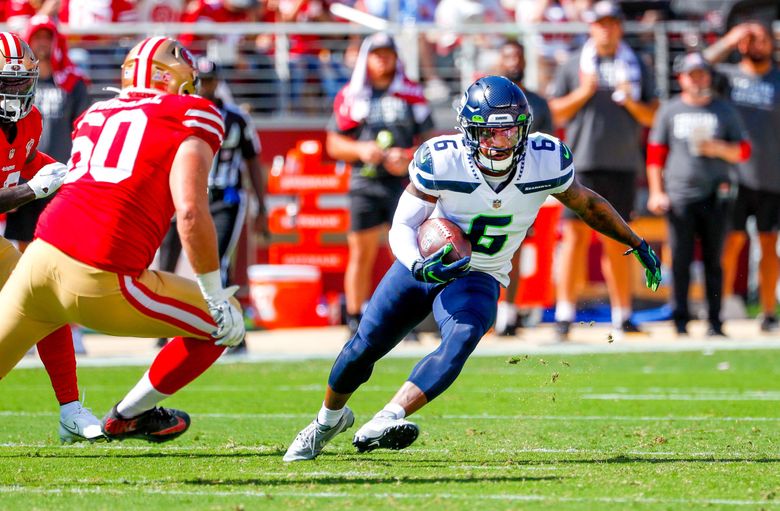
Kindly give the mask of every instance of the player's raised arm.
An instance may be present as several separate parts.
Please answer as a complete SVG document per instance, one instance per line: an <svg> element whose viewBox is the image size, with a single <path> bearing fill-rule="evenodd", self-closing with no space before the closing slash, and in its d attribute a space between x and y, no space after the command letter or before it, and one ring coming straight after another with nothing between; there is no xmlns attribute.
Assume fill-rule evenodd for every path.
<svg viewBox="0 0 780 511"><path fill-rule="evenodd" d="M584 222L597 231L613 239L631 247L626 253L634 253L646 269L647 286L654 290L659 286L661 280L660 261L648 244L633 231L617 212L612 205L597 193L582 185L575 179L566 190L553 196L576 213Z"/></svg>

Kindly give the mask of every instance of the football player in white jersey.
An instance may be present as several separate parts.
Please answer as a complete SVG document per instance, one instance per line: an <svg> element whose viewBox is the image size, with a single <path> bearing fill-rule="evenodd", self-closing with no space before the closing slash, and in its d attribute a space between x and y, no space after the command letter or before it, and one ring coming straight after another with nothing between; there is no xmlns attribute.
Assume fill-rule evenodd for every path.
<svg viewBox="0 0 780 511"><path fill-rule="evenodd" d="M314 459L328 441L354 424L354 413L345 405L353 392L370 377L374 363L384 356L418 323L432 311L441 332L441 345L421 360L391 401L356 433L352 442L361 453L378 448L403 449L418 437L419 427L405 418L445 391L456 379L470 354L495 320L500 285L507 286L512 257L538 213L539 208L550 194L573 210L592 228L629 246L646 269L647 285L655 291L661 279L660 261L647 243L634 233L607 201L575 180L572 154L567 146L554 137L540 133L528 134L532 116L525 96L519 87L504 77L490 76L478 80L466 90L457 113L461 134L436 137L420 146L410 167L411 182L399 202L390 233L390 244L396 259L372 297L355 335L339 354L331 371L323 405L316 419L299 433L284 456L285 461ZM442 258L453 248L449 244L427 258L421 257L416 240L417 228L429 217L444 217L456 223L471 240L472 255L446 265Z"/></svg>

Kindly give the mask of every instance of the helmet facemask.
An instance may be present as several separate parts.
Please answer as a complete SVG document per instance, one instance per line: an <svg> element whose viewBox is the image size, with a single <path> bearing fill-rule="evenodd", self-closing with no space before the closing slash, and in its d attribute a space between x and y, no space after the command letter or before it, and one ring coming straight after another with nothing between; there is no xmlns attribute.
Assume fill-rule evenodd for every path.
<svg viewBox="0 0 780 511"><path fill-rule="evenodd" d="M482 170L495 175L502 175L510 173L517 165L525 151L530 128L531 118L530 114L523 116L525 119L511 120L511 116L504 122L493 122L479 123L472 120L468 121L463 117L459 116L460 128L463 133L466 144L471 150L471 156L478 163ZM508 114L493 114L499 116Z"/></svg>
<svg viewBox="0 0 780 511"><path fill-rule="evenodd" d="M31 110L33 105L38 77L37 68L34 72L21 71L13 74L9 73L4 70L0 72L0 120L7 122L17 122L28 114Z"/></svg>

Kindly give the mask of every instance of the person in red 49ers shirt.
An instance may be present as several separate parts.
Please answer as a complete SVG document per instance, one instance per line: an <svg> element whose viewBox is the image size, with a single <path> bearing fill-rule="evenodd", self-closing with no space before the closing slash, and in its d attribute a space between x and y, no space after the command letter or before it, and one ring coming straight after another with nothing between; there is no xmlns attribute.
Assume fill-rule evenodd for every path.
<svg viewBox="0 0 780 511"><path fill-rule="evenodd" d="M66 166L37 150L43 128L41 114L33 105L39 71L38 62L29 46L16 34L1 32L0 37L0 62L4 62L0 75L0 212L8 212L33 200L49 196L59 188L66 176ZM50 377L60 408L59 436L63 442L104 439L98 419L78 401L79 395L76 373L76 361L69 327L63 327L53 331L39 342L39 354ZM4 238L0 237L0 288L5 284L21 256L20 251Z"/></svg>
<svg viewBox="0 0 780 511"><path fill-rule="evenodd" d="M184 411L158 407L158 403L200 375L229 347L241 341L245 333L240 308L231 290L222 287L214 226L205 192L212 160L223 139L223 119L210 101L194 95L197 76L190 53L177 41L162 37L147 38L130 51L122 67L122 88L119 97L94 104L76 122L66 182L39 219L35 240L30 244L0 295L0 378L6 375L31 345L69 321L112 335L159 338L175 337L158 355L136 386L105 415L102 424L104 434L111 439L135 437L161 443L185 433L191 421ZM196 274L197 282L171 274L147 270L175 212L183 248Z"/></svg>

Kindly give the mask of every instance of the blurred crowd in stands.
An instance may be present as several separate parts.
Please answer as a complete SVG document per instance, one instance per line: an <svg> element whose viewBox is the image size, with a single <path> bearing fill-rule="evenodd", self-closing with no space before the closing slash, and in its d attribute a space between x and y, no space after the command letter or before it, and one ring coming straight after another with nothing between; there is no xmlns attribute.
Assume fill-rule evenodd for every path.
<svg viewBox="0 0 780 511"><path fill-rule="evenodd" d="M447 104L473 76L460 77L493 68L498 64L501 44L508 38L500 34L465 36L457 32L457 27L495 23L515 23L522 27L544 24L546 30L572 22L583 22L583 15L593 4L592 0L375 0L163 0L0 0L0 20L8 23L12 30L22 33L33 16L43 15L68 28L83 31L94 27L97 32L111 22L153 23L240 22L290 23L347 22L344 16L331 14L334 4L366 17L365 26L394 20L404 27L413 24L427 27L416 43L416 67L409 74L424 83L426 97L434 103ZM306 115L328 115L322 99L332 100L351 75L362 37L355 35L290 34L282 39L268 32L248 35L234 34L207 37L178 33L180 40L197 54L206 54L225 68L226 79L235 82L236 99L260 115L282 111ZM702 22L704 33L678 34L671 44L688 48L702 45L738 21L741 5L753 3L772 4L764 0L625 0L619 3L625 19L649 27L660 20L681 20ZM555 70L584 41L585 35L547 32L534 38L533 83L545 95ZM108 51L99 44L106 38L70 36L72 59L86 71L114 68L122 51ZM628 40L652 68L653 37L648 35ZM98 96L107 84L94 77L91 93ZM770 21L778 15L764 8ZM133 43L126 36L119 44L125 46ZM414 45L413 40L400 45Z"/></svg>

